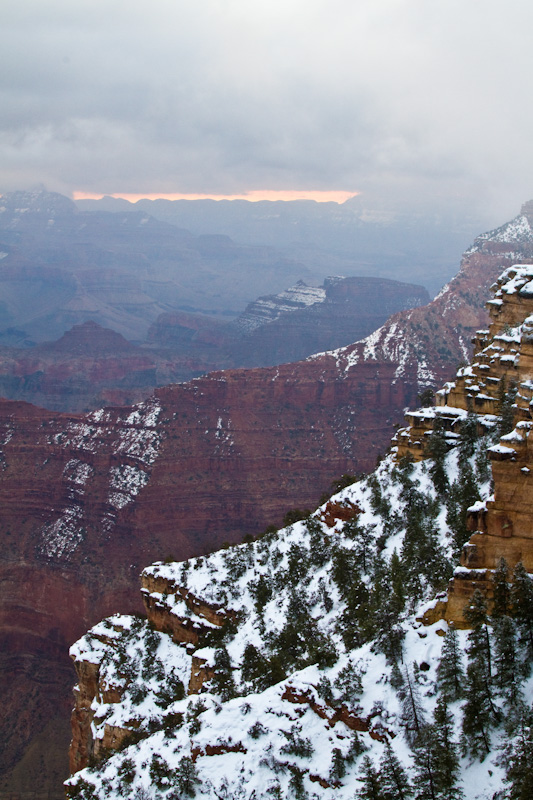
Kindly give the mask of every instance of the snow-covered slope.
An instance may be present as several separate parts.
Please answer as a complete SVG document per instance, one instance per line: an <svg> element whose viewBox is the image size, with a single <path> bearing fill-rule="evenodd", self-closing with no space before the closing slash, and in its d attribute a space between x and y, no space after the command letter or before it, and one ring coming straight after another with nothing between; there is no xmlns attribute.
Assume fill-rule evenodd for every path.
<svg viewBox="0 0 533 800"><path fill-rule="evenodd" d="M504 269L518 262L526 264L533 262L533 203L525 204L517 217L499 228L482 234L464 254L459 273L445 285L431 303L421 308L413 308L393 315L382 326L360 341L350 346L336 349L327 353L347 372L368 361L375 361L395 364L395 378L404 380L408 367L415 365L419 385L437 387L447 380L446 373L456 368L457 363L468 361L472 353L471 340L476 330L485 326L487 319L485 305L490 287ZM313 359L325 354L317 354Z"/></svg>
<svg viewBox="0 0 533 800"><path fill-rule="evenodd" d="M308 307L326 301L326 289L322 287L307 286L304 281L300 280L293 286L277 294L261 297L249 304L245 311L236 322L238 329L243 332L250 332L278 318L284 313Z"/></svg>
<svg viewBox="0 0 533 800"><path fill-rule="evenodd" d="M150 593L160 608L189 622L200 632L200 647L172 642L170 636L153 631L145 620L118 616L98 625L71 650L78 663L98 664L101 691L92 701L94 741L110 744L113 730L130 731L123 750L71 779L73 796L117 796L126 790L153 798L188 786L200 797L300 797L302 791L319 798L350 798L363 786L362 761L368 755L377 765L390 751L412 776L416 751L407 689L412 685L420 718L430 722L438 699L437 672L447 626L443 621L424 628L418 620L423 600L444 587L452 569L456 534L450 525L452 505L437 497L429 462L397 465L389 455L374 475L345 489L311 517L254 542L181 564L156 564L145 571L145 579L165 582L168 593ZM504 772L498 748L506 738L501 726L492 734L489 756L481 763L468 752L459 764L466 797L490 798L501 785ZM238 622L217 629L188 608L178 587L216 607L235 612ZM199 695L181 696L191 676L192 654L215 671ZM482 499L490 494L481 441L468 463ZM456 449L445 458L449 485L457 489L461 470ZM459 742L465 701L452 702L454 740ZM495 693L494 704L507 713L505 694ZM464 665L468 633L458 632ZM531 697L533 682L522 682L523 695ZM347 516L360 509L350 520L334 519L331 515ZM413 526L414 508L420 525Z"/></svg>

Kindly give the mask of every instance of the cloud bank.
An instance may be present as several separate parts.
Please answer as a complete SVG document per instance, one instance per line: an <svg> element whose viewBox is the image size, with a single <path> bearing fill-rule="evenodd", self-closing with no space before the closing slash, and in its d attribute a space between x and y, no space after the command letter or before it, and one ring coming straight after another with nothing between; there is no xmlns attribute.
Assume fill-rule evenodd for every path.
<svg viewBox="0 0 533 800"><path fill-rule="evenodd" d="M529 88L533 64L531 41L533 6L523 0L407 0L269 0L268 4L243 0L59 0L23 0L18 4L5 4L0 13L3 35L0 63L1 114L0 119L0 192L43 184L62 192L238 194L254 190L340 190L444 207L476 197L503 210L533 196L533 114Z"/></svg>

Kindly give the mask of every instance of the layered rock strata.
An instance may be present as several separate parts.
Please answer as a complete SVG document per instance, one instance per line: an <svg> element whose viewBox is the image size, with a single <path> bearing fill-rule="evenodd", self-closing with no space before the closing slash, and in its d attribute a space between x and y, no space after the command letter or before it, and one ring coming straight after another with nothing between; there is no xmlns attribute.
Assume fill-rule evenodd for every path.
<svg viewBox="0 0 533 800"><path fill-rule="evenodd" d="M417 460L427 457L429 437L437 419L451 443L456 439L468 413L476 413L479 433L495 430L501 415L507 413L512 430L489 449L495 493L486 503L476 505L469 510L468 527L473 533L462 552L461 563L448 590L446 599L441 599L426 615L426 621L431 622L442 616L459 627L467 626L462 612L477 587L491 600L492 574L501 558L505 559L511 572L518 562L522 562L528 572L533 572L533 439L531 435L533 423L533 266L517 265L507 269L493 287L493 299L488 302L491 325L476 334L474 356L471 364L459 370L455 381L447 384L437 394L437 407L407 414L409 427L397 432L398 458L408 455Z"/></svg>

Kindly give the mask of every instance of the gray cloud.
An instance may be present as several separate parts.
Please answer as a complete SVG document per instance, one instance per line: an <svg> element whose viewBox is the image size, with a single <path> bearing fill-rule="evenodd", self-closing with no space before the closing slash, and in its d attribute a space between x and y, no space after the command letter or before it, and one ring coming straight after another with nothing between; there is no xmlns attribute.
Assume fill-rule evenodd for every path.
<svg viewBox="0 0 533 800"><path fill-rule="evenodd" d="M533 109L528 99L533 57L530 42L533 8L523 0L430 0L274 0L257 4L244 0L76 0L23 0L0 11L4 43L0 55L0 126L1 192L42 183L57 191L132 192L241 192L253 189L346 189L451 204L477 196L499 211L512 211L532 194L533 155L532 138Z"/></svg>

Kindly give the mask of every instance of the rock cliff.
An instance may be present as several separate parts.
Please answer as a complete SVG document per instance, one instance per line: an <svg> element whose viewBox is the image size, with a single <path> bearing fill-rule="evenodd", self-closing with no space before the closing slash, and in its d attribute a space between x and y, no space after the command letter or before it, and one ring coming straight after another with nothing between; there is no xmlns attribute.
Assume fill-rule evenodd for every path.
<svg viewBox="0 0 533 800"><path fill-rule="evenodd" d="M463 548L461 563L451 583L445 600L441 600L426 613L426 621L432 622L441 616L458 627L468 627L462 612L474 590L478 587L491 599L492 575L503 557L511 571L521 561L528 572L533 572L533 486L531 477L533 468L533 447L530 436L533 425L533 265L508 267L492 287L493 297L487 303L490 319L489 327L477 332L472 363L458 371L455 381L447 383L437 394L437 407L408 414L409 427L400 431L397 436L399 458L408 455L417 461L427 456L429 438L438 419L449 438L457 437L468 413L474 414L478 428L486 433L496 429L496 418L502 415L509 430L489 449L494 487L493 495L484 502L478 503L469 510L468 525L472 535Z"/></svg>

